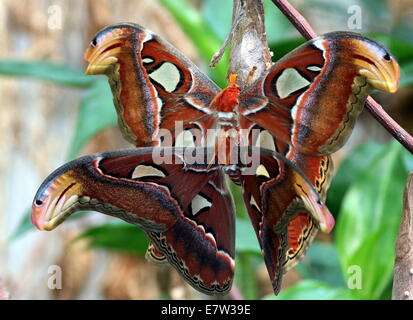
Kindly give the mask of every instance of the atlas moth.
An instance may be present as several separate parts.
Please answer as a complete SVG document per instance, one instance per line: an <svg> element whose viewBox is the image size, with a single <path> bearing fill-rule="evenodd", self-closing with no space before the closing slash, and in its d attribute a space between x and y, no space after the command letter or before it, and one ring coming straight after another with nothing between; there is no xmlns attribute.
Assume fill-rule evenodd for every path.
<svg viewBox="0 0 413 320"><path fill-rule="evenodd" d="M137 148L95 154L79 158L64 165L51 174L40 187L33 202L32 221L40 230L52 230L75 211L89 209L120 218L141 228L148 236L150 243L146 257L156 264L170 263L188 283L201 292L212 295L226 295L231 288L235 267L235 208L225 175L242 187L244 202L257 237L275 293L279 292L283 274L298 262L319 230L330 232L335 221L324 203L332 175L331 155L346 142L369 94L373 88L388 92L396 92L399 80L399 66L391 54L377 42L358 34L347 32L331 32L307 42L291 52L270 67L263 76L241 91L235 75L231 75L228 87L222 90L173 46L141 26L134 24L117 24L105 28L97 33L86 51L87 75L104 74L109 78L122 135ZM239 161L240 156L231 157L242 144L230 143L229 130L235 132L230 141L244 140L243 148L258 158L258 162L247 165ZM206 133L211 129L224 134L217 134L211 143L206 143ZM173 156L174 161L160 163L153 154ZM161 138L160 131L173 132L167 143ZM205 154L196 161L189 161L188 154ZM216 148L227 147L218 162Z"/></svg>

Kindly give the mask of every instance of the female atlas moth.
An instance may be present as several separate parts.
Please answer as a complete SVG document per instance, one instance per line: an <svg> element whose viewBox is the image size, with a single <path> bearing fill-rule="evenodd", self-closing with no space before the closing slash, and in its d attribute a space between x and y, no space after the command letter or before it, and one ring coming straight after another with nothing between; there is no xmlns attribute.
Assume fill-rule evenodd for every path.
<svg viewBox="0 0 413 320"><path fill-rule="evenodd" d="M32 221L40 230L52 230L76 210L90 209L120 218L143 229L151 241L146 257L154 263L169 263L196 289L207 294L222 295L230 290L234 273L235 239L235 213L233 201L226 182L225 173L243 189L244 202L255 230L275 293L279 293L282 275L299 261L319 229L327 233L333 228L334 220L323 202L332 176L331 154L339 149L346 141L370 91L374 88L389 92L397 91L399 77L399 66L392 56L378 43L355 33L343 32L328 33L304 44L288 54L272 66L263 76L242 91L236 83L236 75L231 75L228 87L222 90L175 48L143 27L133 24L120 24L106 27L96 35L86 51L87 74L104 74L108 76L123 137L138 148L96 154L76 159L59 168L42 183L33 202Z"/></svg>

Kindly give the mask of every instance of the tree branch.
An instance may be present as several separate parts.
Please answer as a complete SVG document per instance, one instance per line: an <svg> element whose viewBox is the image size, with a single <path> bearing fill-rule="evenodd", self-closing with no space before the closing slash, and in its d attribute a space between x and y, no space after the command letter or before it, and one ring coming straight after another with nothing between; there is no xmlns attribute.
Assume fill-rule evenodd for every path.
<svg viewBox="0 0 413 320"><path fill-rule="evenodd" d="M386 130L408 150L413 154L413 137L385 112L381 105L369 96L365 105L367 109ZM309 40L316 37L317 35L314 30L305 18L286 0L271 0L279 9L283 13L306 40Z"/></svg>
<svg viewBox="0 0 413 320"><path fill-rule="evenodd" d="M399 235L396 244L393 286L392 299L395 300L413 300L413 193L410 191L413 190L413 172L410 172L404 194L403 214L400 225Z"/></svg>

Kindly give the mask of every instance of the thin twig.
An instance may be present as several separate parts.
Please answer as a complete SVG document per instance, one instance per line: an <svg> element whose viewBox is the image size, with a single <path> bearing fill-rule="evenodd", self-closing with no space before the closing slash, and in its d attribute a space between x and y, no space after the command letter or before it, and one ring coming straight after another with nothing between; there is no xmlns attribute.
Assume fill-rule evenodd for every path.
<svg viewBox="0 0 413 320"><path fill-rule="evenodd" d="M404 194L403 213L400 225L399 235L396 244L395 255L394 278L393 283L392 300L413 300L413 195L411 191L413 188L413 172L410 172Z"/></svg>
<svg viewBox="0 0 413 320"><path fill-rule="evenodd" d="M313 38L318 37L314 30L305 18L287 1L281 0L271 0L287 18L306 40L309 40Z"/></svg>
<svg viewBox="0 0 413 320"><path fill-rule="evenodd" d="M404 129L391 117L384 110L382 106L378 103L371 97L369 96L365 105L367 109L384 128L396 139L408 150L413 154L413 137Z"/></svg>
<svg viewBox="0 0 413 320"><path fill-rule="evenodd" d="M365 105L367 109L386 130L408 150L413 154L413 137L385 112L381 105L369 96ZM286 0L271 0L289 20L305 39L309 40L316 37L317 35L314 30L305 18Z"/></svg>
<svg viewBox="0 0 413 320"><path fill-rule="evenodd" d="M215 67L215 66L221 59L227 47L232 40L233 36L237 29L237 27L239 23L243 17L245 13L245 11L241 11L239 15L235 17L234 18L231 29L226 38L223 44L217 53L215 53L210 62L209 67Z"/></svg>

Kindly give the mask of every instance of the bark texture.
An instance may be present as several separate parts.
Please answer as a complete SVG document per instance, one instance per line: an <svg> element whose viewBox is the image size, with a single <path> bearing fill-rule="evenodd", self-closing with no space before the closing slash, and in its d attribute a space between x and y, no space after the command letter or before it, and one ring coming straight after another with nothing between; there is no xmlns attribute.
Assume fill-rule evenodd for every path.
<svg viewBox="0 0 413 320"><path fill-rule="evenodd" d="M403 206L403 213L400 226L398 238L396 243L393 287L392 298L394 300L413 300L413 191L413 172L410 172L404 193Z"/></svg>

